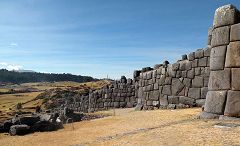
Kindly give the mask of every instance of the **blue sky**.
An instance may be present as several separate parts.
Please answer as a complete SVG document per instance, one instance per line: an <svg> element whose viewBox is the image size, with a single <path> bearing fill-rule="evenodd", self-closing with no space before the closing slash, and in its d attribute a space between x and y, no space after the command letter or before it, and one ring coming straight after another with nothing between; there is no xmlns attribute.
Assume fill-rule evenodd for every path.
<svg viewBox="0 0 240 146"><path fill-rule="evenodd" d="M166 60L173 62L181 58L182 54L188 53L197 49L206 47L208 27L212 25L213 17L215 9L223 5L231 3L240 8L240 0L203 0L199 1L187 0L119 0L14 0L0 0L0 67L11 69L28 69L40 72L67 73L92 76L98 78L110 77L116 79L123 75L131 78L133 70L160 63Z"/></svg>

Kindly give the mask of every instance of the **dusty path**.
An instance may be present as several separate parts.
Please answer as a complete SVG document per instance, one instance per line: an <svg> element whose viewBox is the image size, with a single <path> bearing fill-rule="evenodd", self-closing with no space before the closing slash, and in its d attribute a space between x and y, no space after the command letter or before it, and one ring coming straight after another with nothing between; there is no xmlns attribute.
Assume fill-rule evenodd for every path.
<svg viewBox="0 0 240 146"><path fill-rule="evenodd" d="M8 145L29 146L27 145L42 146L59 146L63 145L76 146L95 145L99 146L114 145L140 145L144 146L149 145L167 145L167 146L184 145L240 145L240 127L225 128L221 128L214 126L218 123L233 123L240 124L240 122L211 120L200 120L196 118L201 109L196 109L170 110L140 111L135 111L132 109L122 109L116 110L116 116L108 117L102 119L98 119L90 121L87 121L66 125L64 129L58 131L45 133L36 133L23 136L11 137L7 135L0 135L0 146Z"/></svg>

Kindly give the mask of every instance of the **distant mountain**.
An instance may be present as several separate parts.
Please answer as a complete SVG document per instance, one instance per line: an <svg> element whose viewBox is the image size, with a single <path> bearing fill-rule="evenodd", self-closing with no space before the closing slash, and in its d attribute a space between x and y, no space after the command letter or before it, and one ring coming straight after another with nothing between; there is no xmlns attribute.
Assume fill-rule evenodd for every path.
<svg viewBox="0 0 240 146"><path fill-rule="evenodd" d="M19 83L38 82L45 82L64 81L73 81L82 83L83 82L97 81L98 79L93 78L89 76L85 76L68 74L69 73L65 74L44 73L39 73L32 71L28 70L16 71L9 71L5 69L0 69L0 82L11 83Z"/></svg>

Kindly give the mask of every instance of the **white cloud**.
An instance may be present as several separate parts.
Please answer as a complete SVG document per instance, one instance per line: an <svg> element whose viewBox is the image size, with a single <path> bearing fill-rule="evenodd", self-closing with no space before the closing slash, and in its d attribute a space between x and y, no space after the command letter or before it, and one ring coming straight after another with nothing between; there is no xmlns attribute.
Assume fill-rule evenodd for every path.
<svg viewBox="0 0 240 146"><path fill-rule="evenodd" d="M19 70L23 68L23 66L19 65L9 64L5 62L0 62L0 68L10 70L10 71L13 70Z"/></svg>
<svg viewBox="0 0 240 146"><path fill-rule="evenodd" d="M17 47L19 45L16 43L10 43L10 46L14 46Z"/></svg>

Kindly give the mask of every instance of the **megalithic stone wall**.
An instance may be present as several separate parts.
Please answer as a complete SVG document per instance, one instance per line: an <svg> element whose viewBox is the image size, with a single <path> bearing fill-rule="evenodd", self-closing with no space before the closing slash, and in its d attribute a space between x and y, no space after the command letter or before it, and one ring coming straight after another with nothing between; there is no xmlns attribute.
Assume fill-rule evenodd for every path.
<svg viewBox="0 0 240 146"><path fill-rule="evenodd" d="M198 106L202 106L205 102L206 95L208 90L208 83L210 72L209 63L210 65L210 54L211 48L207 48L203 49L199 49L195 52L193 52L188 55L182 55L182 59L176 62L177 63L169 64L167 60L163 64L159 64L152 68L144 68L140 71L139 76L136 76L136 73L134 73L134 79L136 83L136 90L138 97L138 108L148 109L161 108L178 108Z"/></svg>
<svg viewBox="0 0 240 146"><path fill-rule="evenodd" d="M204 111L201 115L202 118L217 118L222 115L233 117L240 117L240 22L240 13L234 6L230 5L226 5L217 9L215 13L212 32L211 41L211 49L212 47L210 58L210 78L208 86L208 91Z"/></svg>

